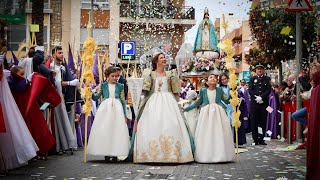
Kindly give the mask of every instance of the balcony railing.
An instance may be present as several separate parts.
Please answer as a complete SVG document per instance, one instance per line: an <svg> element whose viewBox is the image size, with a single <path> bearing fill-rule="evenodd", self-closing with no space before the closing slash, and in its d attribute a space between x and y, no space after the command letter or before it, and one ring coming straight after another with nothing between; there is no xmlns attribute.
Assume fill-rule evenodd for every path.
<svg viewBox="0 0 320 180"><path fill-rule="evenodd" d="M169 6L155 5L147 5L121 4L120 7L120 17L124 17L135 18L139 17L140 18L148 18L169 19L187 19L194 20L195 18L195 10L194 8L190 6L178 7L167 5Z"/></svg>

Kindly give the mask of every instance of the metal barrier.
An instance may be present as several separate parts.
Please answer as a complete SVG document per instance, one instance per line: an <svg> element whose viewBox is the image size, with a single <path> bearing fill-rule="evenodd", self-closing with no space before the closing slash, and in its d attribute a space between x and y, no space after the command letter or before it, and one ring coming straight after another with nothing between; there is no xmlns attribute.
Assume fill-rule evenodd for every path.
<svg viewBox="0 0 320 180"><path fill-rule="evenodd" d="M291 112L288 112L288 144L292 144L291 131L292 122L291 119Z"/></svg>
<svg viewBox="0 0 320 180"><path fill-rule="evenodd" d="M281 118L281 138L285 137L284 136L284 112L282 111L280 112Z"/></svg>

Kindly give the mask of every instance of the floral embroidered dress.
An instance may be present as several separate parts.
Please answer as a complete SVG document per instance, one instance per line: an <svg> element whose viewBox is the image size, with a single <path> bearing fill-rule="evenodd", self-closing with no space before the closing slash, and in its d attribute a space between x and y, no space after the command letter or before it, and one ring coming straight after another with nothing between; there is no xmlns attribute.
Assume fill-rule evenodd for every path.
<svg viewBox="0 0 320 180"><path fill-rule="evenodd" d="M173 93L179 93L180 91L179 80L175 71L167 71L165 77L156 77L155 71L144 71L144 81L143 90L148 91L149 95L142 106L138 119L139 121L135 138L134 146L134 162L137 163L156 162L165 163L184 163L194 161L193 157L190 139L187 127L179 107Z"/></svg>

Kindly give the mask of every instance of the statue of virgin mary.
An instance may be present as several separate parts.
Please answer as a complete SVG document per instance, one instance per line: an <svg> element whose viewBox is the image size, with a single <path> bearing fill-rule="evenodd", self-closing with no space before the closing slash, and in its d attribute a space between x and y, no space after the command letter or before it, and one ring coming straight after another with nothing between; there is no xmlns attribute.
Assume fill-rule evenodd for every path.
<svg viewBox="0 0 320 180"><path fill-rule="evenodd" d="M209 18L209 13L208 8L205 8L204 12L204 16L198 28L198 29L194 45L194 49L193 49L195 53L199 51L218 51L217 43L218 45L218 43L216 35L216 31L212 22Z"/></svg>

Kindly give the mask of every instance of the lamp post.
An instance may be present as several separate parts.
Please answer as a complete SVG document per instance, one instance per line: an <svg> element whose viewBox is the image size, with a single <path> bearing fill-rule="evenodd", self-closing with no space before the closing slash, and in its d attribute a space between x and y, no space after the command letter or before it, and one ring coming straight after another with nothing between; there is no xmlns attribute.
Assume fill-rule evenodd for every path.
<svg viewBox="0 0 320 180"><path fill-rule="evenodd" d="M93 37L94 20L93 11L94 2L93 1L95 0L91 0L91 3L90 16L91 17L90 22L92 26L90 33L90 36Z"/></svg>

